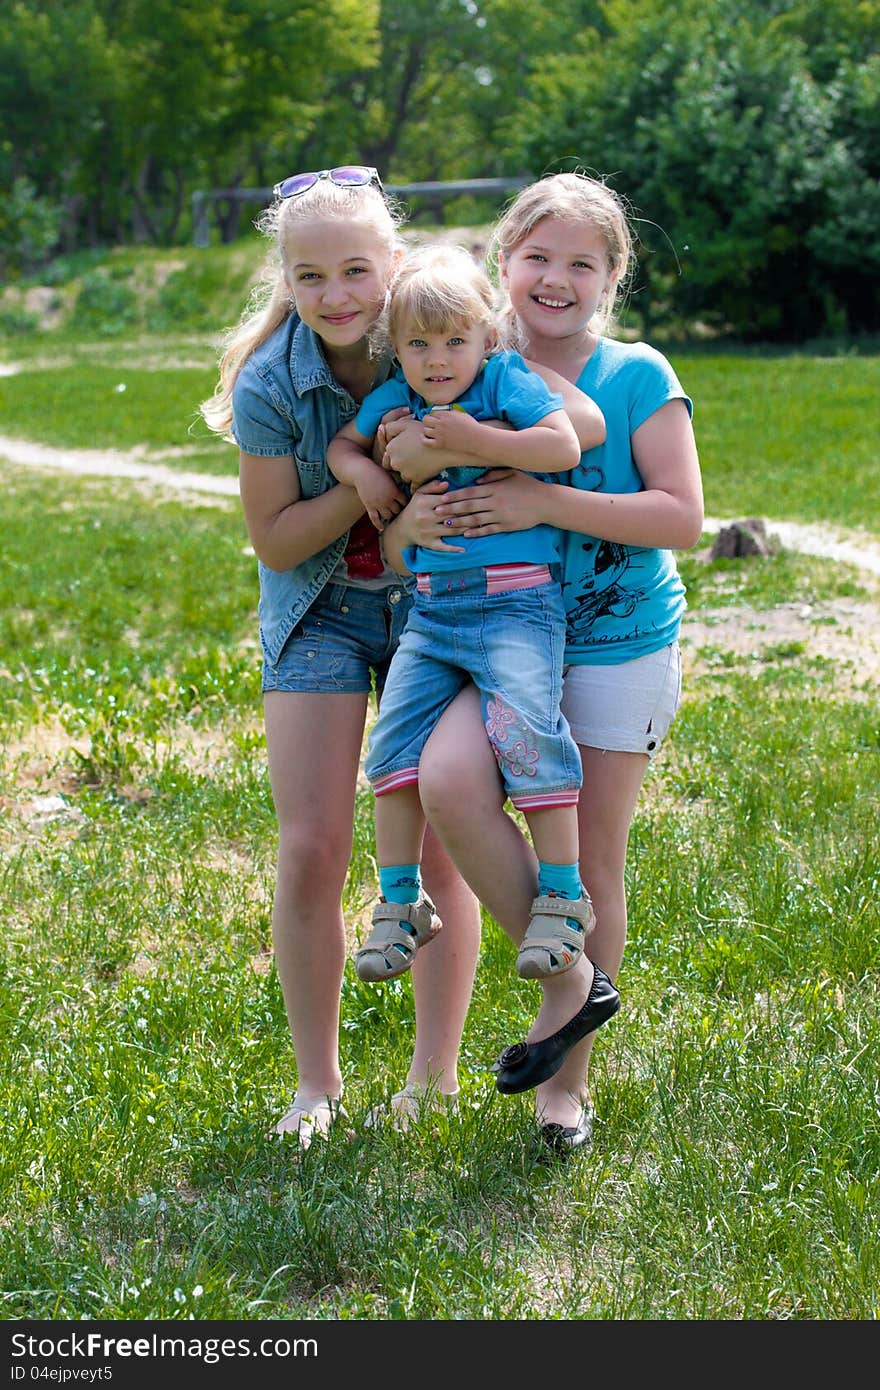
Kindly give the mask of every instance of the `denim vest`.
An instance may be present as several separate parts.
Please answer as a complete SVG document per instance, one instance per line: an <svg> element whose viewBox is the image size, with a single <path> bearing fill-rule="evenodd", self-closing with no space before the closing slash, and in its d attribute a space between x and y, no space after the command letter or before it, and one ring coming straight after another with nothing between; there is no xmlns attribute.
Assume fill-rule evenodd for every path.
<svg viewBox="0 0 880 1390"><path fill-rule="evenodd" d="M303 500L315 498L337 484L326 464L327 445L340 428L357 414L357 402L335 379L326 361L319 337L293 313L247 360L234 385L232 435L241 450L251 455L269 457L294 456ZM259 603L260 639L266 659L274 666L291 632L326 584L346 547L347 533L288 571L274 571L259 561L260 598ZM387 376L390 364L382 364L375 385Z"/></svg>

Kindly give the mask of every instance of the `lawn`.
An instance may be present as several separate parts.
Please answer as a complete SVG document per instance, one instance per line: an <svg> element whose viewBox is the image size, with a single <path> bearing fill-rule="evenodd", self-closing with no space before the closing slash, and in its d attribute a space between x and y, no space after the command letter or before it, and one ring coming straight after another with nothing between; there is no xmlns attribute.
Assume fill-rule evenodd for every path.
<svg viewBox="0 0 880 1390"><path fill-rule="evenodd" d="M630 938L620 982L623 1008L597 1038L592 1075L596 1143L575 1163L540 1162L527 1097L499 1097L489 1067L500 1046L528 1027L538 988L515 977L512 946L489 917L465 1036L462 1104L401 1134L363 1126L367 1109L402 1084L413 1026L410 980L374 988L345 969L342 1044L349 1125L296 1160L266 1130L295 1087L292 1052L269 940L276 831L266 773L259 693L255 565L235 498L176 497L123 480L71 476L8 464L0 451L0 875L0 1082L5 1128L0 1154L0 1316L6 1319L393 1320L873 1320L878 1316L880 1125L880 867L876 853L880 759L877 682L871 671L816 655L807 642L760 643L760 622L785 609L825 633L878 605L876 579L788 552L758 560L710 562L702 549L680 558L694 619L733 609L757 630L754 650L738 654L719 639L685 647L685 700L663 755L651 768L633 826L628 873ZM880 540L880 504L865 417L878 388L878 359L682 355L674 360L694 400L710 515L759 514L866 528ZM129 348L69 338L5 351L27 369L0 379L1 433L65 447L140 448L174 466L234 472L232 449L190 431L198 401L213 385L211 345L149 338L150 368L138 368ZM377 892L370 797L361 794L344 906L353 944Z"/></svg>

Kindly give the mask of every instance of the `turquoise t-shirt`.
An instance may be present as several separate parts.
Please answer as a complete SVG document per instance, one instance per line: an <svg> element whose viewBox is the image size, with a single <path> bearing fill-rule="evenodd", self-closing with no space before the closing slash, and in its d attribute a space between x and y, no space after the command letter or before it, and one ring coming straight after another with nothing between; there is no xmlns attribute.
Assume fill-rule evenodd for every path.
<svg viewBox="0 0 880 1390"><path fill-rule="evenodd" d="M677 639L685 606L685 590L671 550L624 545L565 530L562 534L563 586L568 626L566 661L571 664L617 664L656 651ZM605 417L606 441L582 455L580 465L565 477L575 488L612 493L633 493L645 490L632 454L632 434L657 410L670 400L683 399L691 416L694 410L667 358L646 344L632 344L601 338L575 384L598 404Z"/></svg>
<svg viewBox="0 0 880 1390"><path fill-rule="evenodd" d="M506 420L519 430L532 426L552 412L563 408L563 396L550 390L540 376L529 369L521 355L508 351L491 354L469 388L452 404L479 420ZM543 524L526 530L473 538L455 537L451 543L465 547L465 553L451 553L410 546L403 550L403 559L413 573L455 572L468 568L507 563L559 564L560 557L560 531ZM392 408L405 406L420 420L432 407L410 387L399 370L390 379L368 394L354 419L357 430L368 439L373 437L383 415ZM484 467L455 467L444 470L440 476L448 480L450 491L470 485L488 470ZM555 481L556 476L536 472L535 476Z"/></svg>

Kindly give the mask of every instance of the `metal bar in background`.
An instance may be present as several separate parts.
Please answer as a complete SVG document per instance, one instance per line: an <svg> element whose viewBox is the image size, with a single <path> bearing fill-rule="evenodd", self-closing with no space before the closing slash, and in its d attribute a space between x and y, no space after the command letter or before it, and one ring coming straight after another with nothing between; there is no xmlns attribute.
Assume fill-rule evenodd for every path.
<svg viewBox="0 0 880 1390"><path fill-rule="evenodd" d="M480 178L455 181L432 181L403 184L385 184L386 191L395 196L449 197L470 194L502 194L515 191L532 181L530 177L515 178ZM235 187L195 191L192 196L193 242L197 247L206 248L210 240L209 206L221 200L256 203L265 206L272 200L272 188L250 188Z"/></svg>

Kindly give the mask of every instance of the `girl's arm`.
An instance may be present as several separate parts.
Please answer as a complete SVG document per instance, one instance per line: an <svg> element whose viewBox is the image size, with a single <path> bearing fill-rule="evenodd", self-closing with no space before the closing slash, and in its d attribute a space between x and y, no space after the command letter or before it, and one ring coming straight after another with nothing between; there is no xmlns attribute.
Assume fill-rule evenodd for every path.
<svg viewBox="0 0 880 1390"><path fill-rule="evenodd" d="M515 474L491 474L474 486L455 493L455 500L443 500L436 507L438 519L454 518L453 535L480 536L530 527L538 522L624 544L654 548L689 549L698 542L703 527L703 498L698 456L690 418L684 401L674 399L658 409L632 435L633 454L645 488L637 493L611 494L549 484Z"/></svg>
<svg viewBox="0 0 880 1390"><path fill-rule="evenodd" d="M361 434L352 421L339 430L328 446L327 463L331 473L340 482L355 489L373 525L381 531L385 522L405 505L407 498L389 473L372 459L373 440Z"/></svg>
<svg viewBox="0 0 880 1390"><path fill-rule="evenodd" d="M575 385L550 368L524 358L531 370L542 377L549 389L562 395L564 408L574 427L582 453L605 442L606 430L604 416L596 403Z"/></svg>
<svg viewBox="0 0 880 1390"><path fill-rule="evenodd" d="M255 456L240 452L239 486L247 529L256 555L268 568L279 571L291 569L320 551L344 534L365 510L355 490L342 485L333 487L315 499L302 499L294 456L271 457Z"/></svg>
<svg viewBox="0 0 880 1390"><path fill-rule="evenodd" d="M573 424L564 410L553 410L529 428L513 430L500 430L490 423L478 421L463 411L453 409L428 413L421 421L425 449L436 449L470 457L470 463L479 462L488 467L507 467L529 471L558 472L575 468L580 461L581 449Z"/></svg>

